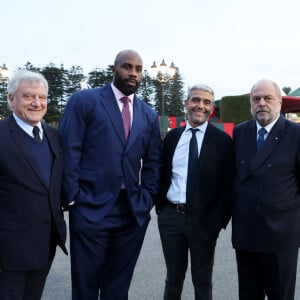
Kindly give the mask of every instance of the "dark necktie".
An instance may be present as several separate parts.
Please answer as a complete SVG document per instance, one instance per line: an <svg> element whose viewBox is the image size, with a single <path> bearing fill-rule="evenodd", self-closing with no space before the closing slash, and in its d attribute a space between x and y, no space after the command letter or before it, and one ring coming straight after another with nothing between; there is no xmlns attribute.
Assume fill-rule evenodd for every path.
<svg viewBox="0 0 300 300"><path fill-rule="evenodd" d="M122 102L123 102L122 114L123 124L124 124L125 136L126 142L127 140L129 135L131 124L131 120L129 108L129 104L128 103L130 99L128 97L124 97L119 100Z"/></svg>
<svg viewBox="0 0 300 300"><path fill-rule="evenodd" d="M195 179L197 167L198 153L198 146L196 137L196 133L199 129L190 128L191 132L192 132L192 136L190 140L189 147L188 169L187 181L186 186L186 203L187 205L191 204L191 201L192 191Z"/></svg>
<svg viewBox="0 0 300 300"><path fill-rule="evenodd" d="M38 126L34 126L33 129L33 133L35 141L40 142L42 141L40 137L40 133L39 135L40 130Z"/></svg>
<svg viewBox="0 0 300 300"><path fill-rule="evenodd" d="M259 129L258 133L257 146L257 150L259 150L264 142L265 140L264 136L267 132L268 131L264 128L260 128L262 129Z"/></svg>

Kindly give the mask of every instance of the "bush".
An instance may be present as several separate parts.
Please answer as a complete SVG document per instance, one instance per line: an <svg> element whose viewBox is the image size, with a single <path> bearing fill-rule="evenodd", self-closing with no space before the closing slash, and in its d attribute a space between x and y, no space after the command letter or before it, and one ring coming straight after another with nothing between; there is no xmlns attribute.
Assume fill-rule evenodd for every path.
<svg viewBox="0 0 300 300"><path fill-rule="evenodd" d="M250 98L249 94L245 94L247 95L231 96L227 96L222 98L220 102L220 116L223 122L227 123L231 123L238 124L247 120L252 119L252 117L250 111Z"/></svg>

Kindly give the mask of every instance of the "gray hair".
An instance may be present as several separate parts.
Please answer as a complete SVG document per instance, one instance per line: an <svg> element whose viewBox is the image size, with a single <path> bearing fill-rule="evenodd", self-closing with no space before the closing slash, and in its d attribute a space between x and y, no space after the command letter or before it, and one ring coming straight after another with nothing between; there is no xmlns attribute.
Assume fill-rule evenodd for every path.
<svg viewBox="0 0 300 300"><path fill-rule="evenodd" d="M214 100L214 93L213 89L208 86L204 84L195 84L197 85L193 85L190 89L189 87L187 98L188 100L191 96L191 93L195 90L200 90L206 92L207 92L213 96L213 102Z"/></svg>
<svg viewBox="0 0 300 300"><path fill-rule="evenodd" d="M46 94L48 95L48 83L44 76L40 73L35 72L28 70L22 70L18 72L9 80L8 84L7 89L8 94L10 94L14 95L19 87L22 81L25 81L31 83L35 82L36 83L42 83L44 86L46 90Z"/></svg>

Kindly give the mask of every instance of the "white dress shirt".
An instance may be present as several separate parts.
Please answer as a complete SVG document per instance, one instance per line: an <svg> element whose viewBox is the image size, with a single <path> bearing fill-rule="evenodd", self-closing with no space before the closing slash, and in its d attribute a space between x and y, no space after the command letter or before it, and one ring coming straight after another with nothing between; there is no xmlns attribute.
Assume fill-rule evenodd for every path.
<svg viewBox="0 0 300 300"><path fill-rule="evenodd" d="M190 140L192 136L191 127L187 121L186 127L181 136L176 147L173 157L172 164L172 174L170 187L167 193L167 199L171 202L175 204L186 204L186 187L188 168L189 146ZM204 136L208 123L206 122L201 125L195 128L200 129L196 132L196 136L198 147L198 154L199 156L202 145Z"/></svg>

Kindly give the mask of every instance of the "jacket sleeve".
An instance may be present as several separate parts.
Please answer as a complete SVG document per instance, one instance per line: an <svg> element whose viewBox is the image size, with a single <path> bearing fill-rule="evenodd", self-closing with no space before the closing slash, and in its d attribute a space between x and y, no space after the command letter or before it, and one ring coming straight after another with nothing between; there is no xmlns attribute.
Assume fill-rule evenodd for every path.
<svg viewBox="0 0 300 300"><path fill-rule="evenodd" d="M67 209L68 204L76 200L76 197L79 192L79 167L81 156L87 119L87 113L88 109L81 92L77 92L71 96L67 104L59 126L59 130L64 160L63 182L62 189L62 197L65 209Z"/></svg>

